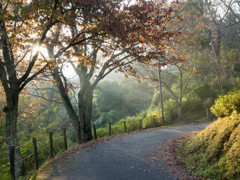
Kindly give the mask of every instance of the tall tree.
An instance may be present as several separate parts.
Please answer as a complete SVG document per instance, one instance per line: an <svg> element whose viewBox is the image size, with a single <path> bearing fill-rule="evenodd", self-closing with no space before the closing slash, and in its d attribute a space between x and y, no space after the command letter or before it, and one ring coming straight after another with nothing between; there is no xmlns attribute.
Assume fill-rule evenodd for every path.
<svg viewBox="0 0 240 180"><path fill-rule="evenodd" d="M1 85L3 86L6 103L3 109L5 113L6 117L5 129L6 133L6 139L8 147L13 146L18 147L17 130L18 109L19 101L19 95L26 85L33 80L45 70L51 62L51 59L39 58L39 51L44 43L55 40L53 34L55 33L57 25L61 23L64 24L64 18L67 19L71 16L71 9L67 8L71 2L67 1L59 2L58 0L44 1L33 0L31 1L13 1L8 0L0 2L0 40L1 45L0 50L1 54L0 59L0 75ZM65 41L66 47L58 49L57 56L66 51L74 44L82 43L82 39L79 39L79 34L75 34L77 35ZM17 176L24 175L24 164L22 160L20 149L16 147L16 170Z"/></svg>
<svg viewBox="0 0 240 180"><path fill-rule="evenodd" d="M162 53L162 49L171 44L173 38L179 34L175 29L167 29L167 25L175 15L180 4L179 2L172 2L171 6L164 1L157 3L153 1L146 1L142 0L131 6L122 4L117 1L110 1L106 2L93 0L91 4L89 3L81 4L81 8L72 5L76 10L72 17L76 18L75 23L68 27L74 37L76 33L82 32L82 37L89 37L84 43L74 46L72 52L65 53L65 57L74 69L79 79L79 83L78 98L77 102L78 106L78 113L74 111L72 103L69 98L70 86L60 66L55 66L53 72L54 81L55 80L63 101L73 125L78 134L80 124L83 141L88 141L92 139L91 126L91 119L93 92L100 80L101 80L114 70L118 70L122 72L126 71L135 76L136 72L132 66L133 62L147 63L156 58ZM64 57L61 59L56 59L56 63L63 62ZM50 57L54 57L52 46L51 48Z"/></svg>
<svg viewBox="0 0 240 180"><path fill-rule="evenodd" d="M39 75L47 66L47 64L40 64L38 69L34 70L35 65L37 64L38 52L31 51L33 45L41 46L44 41L49 30L58 21L53 17L57 8L53 6L49 6L49 2L43 2L33 1L30 3L23 1L14 2L10 1L5 1L0 3L0 10L1 52L2 54L0 58L0 76L6 99L6 104L3 110L6 115L6 123L5 125L7 145L18 147L17 130L18 106L20 93L27 84L29 82ZM24 175L24 166L19 148L16 148L16 162L17 160L16 169L17 175ZM41 22L38 21L40 17Z"/></svg>

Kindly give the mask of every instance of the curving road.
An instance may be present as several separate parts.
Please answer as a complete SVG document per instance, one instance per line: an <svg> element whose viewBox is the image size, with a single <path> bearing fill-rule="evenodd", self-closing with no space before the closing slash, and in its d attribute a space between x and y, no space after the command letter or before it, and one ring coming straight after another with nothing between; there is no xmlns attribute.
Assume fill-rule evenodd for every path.
<svg viewBox="0 0 240 180"><path fill-rule="evenodd" d="M76 152L69 154L65 157L56 159L40 171L41 172L37 179L60 180L79 180L77 179L86 180L153 180L157 179L163 180L178 179L177 175L172 173L170 168L169 168L164 160L160 158L156 161L156 154L154 154L158 149L161 144L171 139L183 136L193 131L198 131L203 129L209 124L196 124L194 125L187 125L164 129L159 129L152 131L143 131L140 133L130 135L110 140Z"/></svg>

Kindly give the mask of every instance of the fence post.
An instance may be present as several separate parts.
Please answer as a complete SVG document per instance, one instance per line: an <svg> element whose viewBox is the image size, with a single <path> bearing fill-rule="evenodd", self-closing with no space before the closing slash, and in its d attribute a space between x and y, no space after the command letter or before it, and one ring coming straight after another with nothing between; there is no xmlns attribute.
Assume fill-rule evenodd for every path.
<svg viewBox="0 0 240 180"><path fill-rule="evenodd" d="M81 144L82 139L81 138L81 130L80 121L78 127L77 140L78 144Z"/></svg>
<svg viewBox="0 0 240 180"><path fill-rule="evenodd" d="M109 136L111 136L111 123L109 121Z"/></svg>
<svg viewBox="0 0 240 180"><path fill-rule="evenodd" d="M125 132L127 132L126 121L124 121L124 128Z"/></svg>
<svg viewBox="0 0 240 180"><path fill-rule="evenodd" d="M67 142L66 130L67 129L63 128L63 138L64 144L64 148L66 151L68 147Z"/></svg>
<svg viewBox="0 0 240 180"><path fill-rule="evenodd" d="M142 125L141 120L139 120L139 125L141 131L142 129Z"/></svg>
<svg viewBox="0 0 240 180"><path fill-rule="evenodd" d="M154 117L153 119L154 123L153 121L154 124L154 127L156 127L156 119Z"/></svg>
<svg viewBox="0 0 240 180"><path fill-rule="evenodd" d="M96 127L94 123L93 125L94 135L94 139L97 140L97 138Z"/></svg>
<svg viewBox="0 0 240 180"><path fill-rule="evenodd" d="M33 145L34 155L34 159L35 169L38 170L39 168L38 157L37 144L36 138L34 138L32 139Z"/></svg>
<svg viewBox="0 0 240 180"><path fill-rule="evenodd" d="M51 132L49 132L49 152L50 158L53 158L53 133Z"/></svg>
<svg viewBox="0 0 240 180"><path fill-rule="evenodd" d="M15 180L15 146L10 146L10 172L13 180Z"/></svg>

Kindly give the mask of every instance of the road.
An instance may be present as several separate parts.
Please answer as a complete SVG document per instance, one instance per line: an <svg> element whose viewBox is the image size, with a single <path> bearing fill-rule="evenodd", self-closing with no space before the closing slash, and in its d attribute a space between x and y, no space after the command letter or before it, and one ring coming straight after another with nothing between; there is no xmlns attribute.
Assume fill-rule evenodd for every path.
<svg viewBox="0 0 240 180"><path fill-rule="evenodd" d="M164 160L164 158L158 158L156 161L156 153L161 145L168 140L184 136L193 131L198 131L204 129L208 124L195 124L193 125L187 125L176 127L146 131L142 131L141 133L129 134L128 136L115 138L105 142L97 143L93 146L69 153L55 160L46 166L38 173L37 180L45 179L46 180L100 180L153 180L157 179L163 180L178 179L177 175L173 173Z"/></svg>

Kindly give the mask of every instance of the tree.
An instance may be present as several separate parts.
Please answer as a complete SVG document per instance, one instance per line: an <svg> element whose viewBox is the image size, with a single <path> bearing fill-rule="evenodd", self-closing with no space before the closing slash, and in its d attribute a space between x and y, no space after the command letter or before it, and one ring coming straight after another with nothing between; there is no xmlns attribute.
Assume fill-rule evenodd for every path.
<svg viewBox="0 0 240 180"><path fill-rule="evenodd" d="M54 13L57 11L57 7L49 6L49 2L43 2L33 1L30 3L24 1L18 2L5 1L0 3L0 20L1 42L1 52L2 54L0 58L0 78L4 91L6 99L6 104L3 110L6 115L6 122L5 126L6 134L6 139L8 146L18 146L17 133L17 123L18 111L19 95L26 85L38 75L47 67L47 63L37 64L38 55L38 52L34 52L30 49L35 45L41 46L45 39L48 32L57 21L54 17ZM16 151L16 161L21 162L16 165L16 169L17 175L24 175L24 167L19 147ZM38 68L34 69L37 65L38 65ZM39 18L42 20L39 22Z"/></svg>
<svg viewBox="0 0 240 180"><path fill-rule="evenodd" d="M240 2L237 0L229 1L231 2L227 3L226 0L220 0L225 7L235 16L236 19L237 17L239 23L240 21L240 14L236 13L238 12L238 10L236 10L240 8Z"/></svg>
<svg viewBox="0 0 240 180"><path fill-rule="evenodd" d="M197 74L201 75L201 80L208 78L208 81L217 76L217 80L219 88L219 92L222 94L226 88L225 77L227 76L231 78L233 85L234 83L234 79L233 74L237 74L234 71L234 64L238 64L225 55L234 47L238 46L239 42L238 24L238 20L226 6L225 8L223 1L206 1L202 0L200 1L190 0L186 2L186 7L183 11L182 18L184 19L183 28L183 37L178 44L180 46L185 46L185 54L187 58L194 62L197 69L200 73ZM238 7L237 1L224 1L226 5L232 7L236 12L235 8Z"/></svg>
<svg viewBox="0 0 240 180"><path fill-rule="evenodd" d="M1 85L3 86L6 103L3 110L5 112L6 118L5 128L8 147L13 146L18 147L17 130L18 109L19 101L19 95L28 83L35 79L39 75L47 68L51 60L44 58L39 59L39 50L44 43L53 41L52 36L55 32L56 28L59 23L64 23L63 18L68 19L71 15L71 9L65 8L69 6L70 1L64 1L60 3L58 0L44 1L33 0L31 1L17 1L15 2L7 0L8 1L1 1L0 6L0 33L1 42L0 71L0 75ZM16 148L16 153L15 157L17 162L16 169L17 176L24 174L24 166L19 148ZM66 47L58 50L57 56L69 49L73 45L83 41L78 39L79 35L78 34L74 37L65 41Z"/></svg>
<svg viewBox="0 0 240 180"><path fill-rule="evenodd" d="M178 118L181 122L182 118L182 109L183 99L186 95L187 94L187 90L191 80L192 75L191 77L192 72L196 71L195 68L190 68L187 64L186 62L180 62L176 63L173 63L168 65L168 69L162 72L163 73L163 77L161 81L161 83L166 91L170 94L170 97L174 100L177 105ZM151 73L145 73L145 78L146 78L150 79L151 85L155 87L156 90L159 85L158 74L155 70L149 71L149 69L146 70ZM160 104L160 93L155 92L155 96L153 100L153 105L156 105L156 99Z"/></svg>
<svg viewBox="0 0 240 180"><path fill-rule="evenodd" d="M76 10L74 14L72 14L75 19L74 23L69 26L72 36L77 33L81 33L87 39L84 43L76 45L71 52L67 52L63 58L62 56L61 62L67 59L74 69L79 79L79 90L77 94L78 98L78 113L74 111L72 103L69 98L70 86L63 72L62 66L55 66L52 74L62 98L64 104L76 133L79 133L79 123L81 130L83 141L88 141L92 139L91 124L91 119L93 92L99 82L111 72L117 69L122 72L127 72L136 76L136 72L132 66L133 62L148 63L162 53L162 49L171 44L171 40L180 33L173 29L167 29L166 25L169 23L175 14L180 4L178 1L174 2L170 6L163 1L156 3L152 1L144 1L142 0L131 6L122 5L118 2L110 1L106 4L102 1L92 1L92 3L82 3L81 8L74 6L71 7ZM51 47L49 52L51 58L54 58L53 47ZM59 61L61 60L55 59L56 65ZM72 56L76 56L75 60Z"/></svg>

